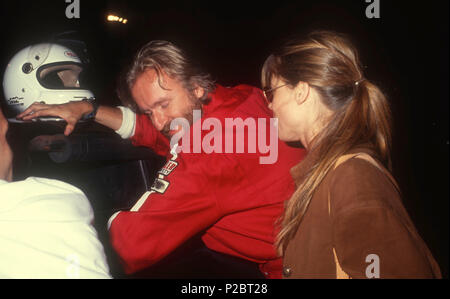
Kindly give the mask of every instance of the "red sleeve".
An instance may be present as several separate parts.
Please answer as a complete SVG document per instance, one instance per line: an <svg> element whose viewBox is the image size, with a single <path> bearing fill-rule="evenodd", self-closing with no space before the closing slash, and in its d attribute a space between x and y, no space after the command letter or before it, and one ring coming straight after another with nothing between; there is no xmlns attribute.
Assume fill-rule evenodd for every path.
<svg viewBox="0 0 450 299"><path fill-rule="evenodd" d="M153 125L150 119L146 115L140 114L136 114L136 121L135 134L131 139L134 146L143 146L151 148L155 153L159 155L166 156L170 150L170 145L169 140L158 131Z"/></svg>
<svg viewBox="0 0 450 299"><path fill-rule="evenodd" d="M203 230L207 229L223 216L215 195L242 179L242 173L236 161L231 161L224 155L211 155L191 154L169 160L160 172L151 191L146 193L130 211L119 212L111 222L110 231L112 245L123 261L126 273L132 273L146 268L160 260L190 238ZM210 169L213 164L215 169Z"/></svg>

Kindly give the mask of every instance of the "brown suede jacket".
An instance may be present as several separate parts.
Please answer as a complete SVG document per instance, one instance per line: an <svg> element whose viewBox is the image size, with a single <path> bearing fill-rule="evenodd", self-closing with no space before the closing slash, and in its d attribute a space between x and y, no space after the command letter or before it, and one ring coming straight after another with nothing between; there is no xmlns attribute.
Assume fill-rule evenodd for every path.
<svg viewBox="0 0 450 299"><path fill-rule="evenodd" d="M316 190L301 224L295 236L288 244L283 261L283 278L442 278L438 265L424 242L419 235L402 203L396 184L379 162L372 163L360 157L351 157L330 171ZM290 170L298 187L304 175L311 165L300 164ZM348 153L365 153L368 158L374 157L373 151L357 149Z"/></svg>

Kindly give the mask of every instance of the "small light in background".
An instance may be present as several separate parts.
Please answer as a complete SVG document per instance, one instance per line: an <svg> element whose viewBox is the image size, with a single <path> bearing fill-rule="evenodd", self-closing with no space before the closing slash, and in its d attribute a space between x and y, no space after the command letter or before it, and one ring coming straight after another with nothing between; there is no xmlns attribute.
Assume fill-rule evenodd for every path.
<svg viewBox="0 0 450 299"><path fill-rule="evenodd" d="M122 17L121 17L114 15L111 14L107 16L107 21L112 22L119 22L125 24L129 21L128 20Z"/></svg>

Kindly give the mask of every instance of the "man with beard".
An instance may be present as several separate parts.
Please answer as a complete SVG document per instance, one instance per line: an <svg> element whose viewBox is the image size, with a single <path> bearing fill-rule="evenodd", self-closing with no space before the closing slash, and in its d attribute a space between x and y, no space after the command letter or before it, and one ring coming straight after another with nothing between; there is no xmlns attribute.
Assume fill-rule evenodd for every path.
<svg viewBox="0 0 450 299"><path fill-rule="evenodd" d="M170 123L177 118L185 118L193 126L193 109L202 110L202 119L213 118L219 120L224 132L237 132L225 127L225 118L262 119L268 123L272 115L268 108L262 90L243 84L230 89L213 83L210 76L195 66L181 49L166 41L152 41L145 45L138 53L126 76L125 92L121 92L121 99L127 107L95 107L88 101L75 102L59 105L34 104L17 117L25 120L47 115L58 116L67 121L65 135L72 133L78 120L90 114L99 123L113 129L124 138L131 138L134 145L150 147L158 154L167 156L167 163L159 172L151 189L143 195L130 210L117 212L110 219L108 224L112 244L123 262L125 271L129 274L144 270L160 261L194 236L201 236L203 247L198 253L203 263L190 263L195 268L188 270L202 278L221 277L208 274L208 272L223 272L222 278L256 278L260 277L281 278L282 263L273 246L277 230L276 223L283 211L283 204L291 195L295 187L288 170L300 161L304 154L303 150L290 147L276 139L278 158L274 164L260 164L259 158L268 152L227 153L223 151L210 153L177 151L176 147L170 148L169 139L182 128L171 129ZM181 277L185 266L179 266L172 277ZM231 271L225 269L232 264L242 264ZM250 130L244 132L246 144ZM244 269L258 269L253 272ZM192 127L188 134L193 134Z"/></svg>

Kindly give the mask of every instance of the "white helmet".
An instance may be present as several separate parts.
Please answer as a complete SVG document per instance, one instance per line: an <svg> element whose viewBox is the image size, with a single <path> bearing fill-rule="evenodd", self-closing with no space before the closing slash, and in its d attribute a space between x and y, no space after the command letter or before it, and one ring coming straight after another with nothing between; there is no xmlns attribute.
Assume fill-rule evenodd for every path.
<svg viewBox="0 0 450 299"><path fill-rule="evenodd" d="M8 113L8 120L12 122L23 122L15 119L15 116L22 112L34 102L44 102L47 104L61 104L86 98L93 98L94 96L92 92L81 87L79 81L79 75L83 68L80 58L70 49L61 45L52 43L42 43L26 47L18 52L9 62L5 71L3 82L3 87ZM58 118L42 118L42 120L62 120Z"/></svg>

